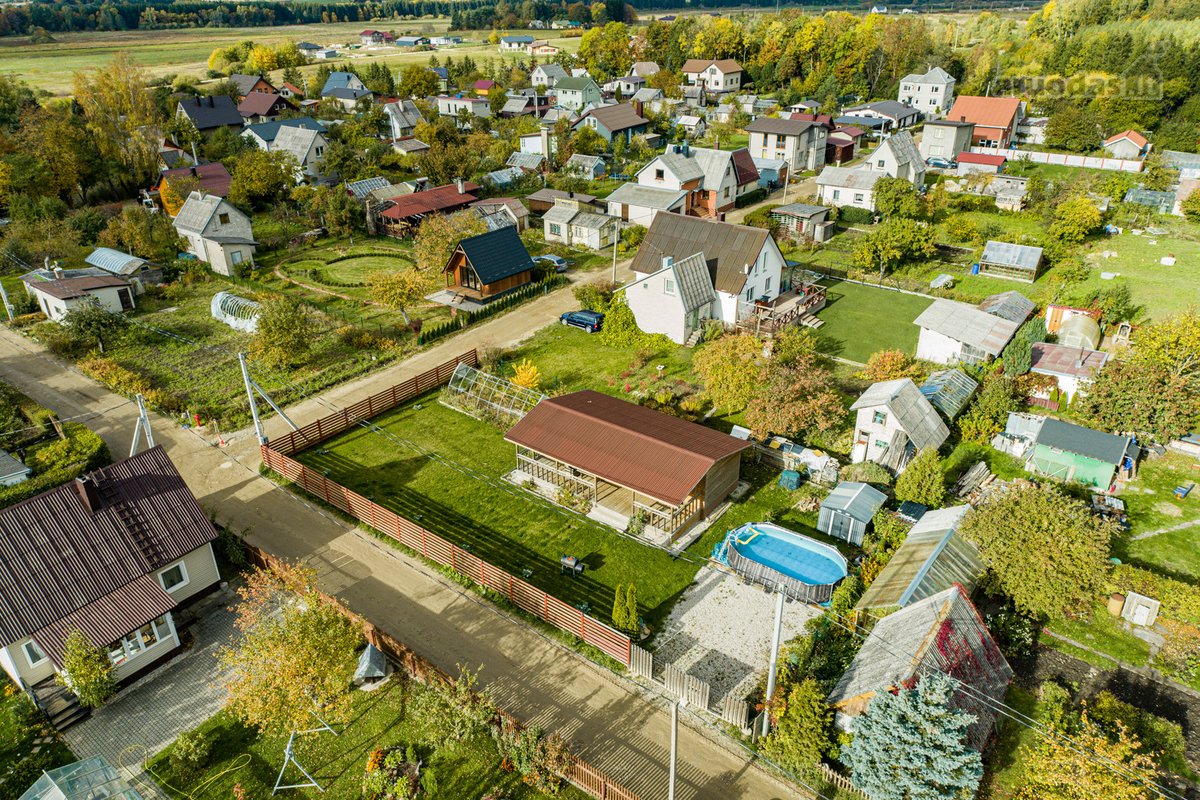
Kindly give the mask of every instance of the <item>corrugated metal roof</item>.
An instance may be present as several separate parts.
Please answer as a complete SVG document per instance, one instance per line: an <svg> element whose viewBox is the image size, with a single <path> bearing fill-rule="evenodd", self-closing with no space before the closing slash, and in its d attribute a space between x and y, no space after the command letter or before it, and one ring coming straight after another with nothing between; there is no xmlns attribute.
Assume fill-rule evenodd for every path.
<svg viewBox="0 0 1200 800"><path fill-rule="evenodd" d="M609 216L591 211L581 211L578 216L571 220L571 225L589 229L600 229L613 223L615 218Z"/></svg>
<svg viewBox="0 0 1200 800"><path fill-rule="evenodd" d="M815 181L820 186L832 186L838 188L871 190L877 182L888 175L885 172L867 169L860 167L851 168L847 167L825 166Z"/></svg>
<svg viewBox="0 0 1200 800"><path fill-rule="evenodd" d="M618 187L606 198L607 202L624 204L637 207L668 211L675 207L687 196L685 191L646 186L634 183L625 183ZM666 215L656 215L655 221Z"/></svg>
<svg viewBox="0 0 1200 800"><path fill-rule="evenodd" d="M98 247L85 258L85 262L115 275L129 275L134 273L148 262L145 259L107 247Z"/></svg>
<svg viewBox="0 0 1200 800"><path fill-rule="evenodd" d="M881 143L874 153L869 157L869 162L879 150L887 149L892 153L899 165L914 163L923 165L924 161L911 134L907 131L901 131L892 135Z"/></svg>
<svg viewBox="0 0 1200 800"><path fill-rule="evenodd" d="M290 153L295 159L298 166L303 166L305 159L319 137L323 138L322 134L317 130L299 127L284 127L279 130L271 147L272 151L280 151Z"/></svg>
<svg viewBox="0 0 1200 800"><path fill-rule="evenodd" d="M970 507L964 506L929 511L915 524L900 547L863 595L855 608L863 609L905 606L946 590L958 582L969 593L973 591L985 567L976 547L956 534L956 530Z"/></svg>
<svg viewBox="0 0 1200 800"><path fill-rule="evenodd" d="M580 124L582 120L589 116L593 118L608 131L613 133L640 126L648 125L648 121L639 115L632 105L624 103L614 105L595 108L580 118L576 125Z"/></svg>
<svg viewBox="0 0 1200 800"><path fill-rule="evenodd" d="M223 201L221 197L213 195L203 195L197 192L192 192L189 196L174 219L174 227L180 231L201 234L209 221Z"/></svg>
<svg viewBox="0 0 1200 800"><path fill-rule="evenodd" d="M821 508L843 513L864 524L869 523L886 501L886 495L865 483L843 481L822 501Z"/></svg>
<svg viewBox="0 0 1200 800"><path fill-rule="evenodd" d="M520 168L520 169L533 172L539 170L545 160L544 156L540 154L517 152L513 152L506 162L507 166Z"/></svg>
<svg viewBox="0 0 1200 800"><path fill-rule="evenodd" d="M155 574L145 574L33 633L32 637L45 654L58 666L62 666L66 639L76 630L81 631L95 646L104 647L172 610L178 604L163 588Z"/></svg>
<svg viewBox="0 0 1200 800"><path fill-rule="evenodd" d="M574 217L580 213L579 209L572 205L556 203L553 207L546 211L543 215L543 222L548 222L558 224L569 224Z"/></svg>
<svg viewBox="0 0 1200 800"><path fill-rule="evenodd" d="M527 196L526 199L530 201L552 203L557 199L572 199L577 200L582 203L592 203L596 198L590 195L578 192L572 193L565 191L548 188L543 188ZM618 192L624 186L629 184L626 184L618 188Z"/></svg>
<svg viewBox="0 0 1200 800"><path fill-rule="evenodd" d="M779 206L771 210L771 214L775 214L800 217L805 218L810 218L819 214L829 212L829 207L799 203L790 203L790 204Z"/></svg>
<svg viewBox="0 0 1200 800"><path fill-rule="evenodd" d="M711 281L706 259L703 253L698 253L671 264L686 314L717 300Z"/></svg>
<svg viewBox="0 0 1200 800"><path fill-rule="evenodd" d="M85 276L44 281L26 281L27 285L31 285L35 290L58 299L64 300L87 296L89 291L103 288L118 287L125 287L130 285L126 279L116 275L104 275L102 276Z"/></svg>
<svg viewBox="0 0 1200 800"><path fill-rule="evenodd" d="M690 150L688 155L669 149L658 157L656 161L669 170L682 183L704 178L705 172L700 160L692 155L695 151ZM643 169L651 169L655 162L651 162Z"/></svg>
<svg viewBox="0 0 1200 800"><path fill-rule="evenodd" d="M95 511L87 509L75 480L0 511L0 639L8 643L53 625L105 597L214 540L215 529L160 446L88 474L103 501ZM135 511L132 515L120 510L120 506Z"/></svg>
<svg viewBox="0 0 1200 800"><path fill-rule="evenodd" d="M1031 348L1031 372L1049 375L1092 379L1108 360L1108 352L1052 343L1032 343ZM1094 320L1083 315L1071 318L1088 320L1095 324Z"/></svg>
<svg viewBox="0 0 1200 800"><path fill-rule="evenodd" d="M752 133L757 132L768 134L791 136L799 136L813 126L814 122L790 119L763 117L758 117L749 124L745 130Z"/></svg>
<svg viewBox="0 0 1200 800"><path fill-rule="evenodd" d="M905 433L917 449L938 448L949 437L949 430L933 406L910 378L874 383L851 405L851 411L863 408L884 407L896 418Z"/></svg>
<svg viewBox="0 0 1200 800"><path fill-rule="evenodd" d="M1023 269L1031 272L1036 271L1042 256L1043 248L996 241L987 241L981 258L982 262Z"/></svg>
<svg viewBox="0 0 1200 800"><path fill-rule="evenodd" d="M1129 450L1133 441L1128 437L1115 435L1094 430L1053 418L1045 418L1035 440L1035 444L1090 458L1118 466Z"/></svg>
<svg viewBox="0 0 1200 800"><path fill-rule="evenodd" d="M942 413L947 419L952 420L962 411L978 387L978 383L959 368L953 368L932 373L919 388L921 392L935 409Z"/></svg>
<svg viewBox="0 0 1200 800"><path fill-rule="evenodd" d="M378 176L351 182L346 184L347 190L356 198L361 199L365 197L375 190L392 187L390 180L385 177Z"/></svg>
<svg viewBox="0 0 1200 800"><path fill-rule="evenodd" d="M505 439L613 483L653 497L671 506L681 505L716 462L747 449L748 443L709 428L588 389L541 401L505 435Z"/></svg>
<svg viewBox="0 0 1200 800"><path fill-rule="evenodd" d="M914 320L915 324L977 348L992 356L998 356L1019 327L1016 323L987 313L973 306L951 300L937 299Z"/></svg>
<svg viewBox="0 0 1200 800"><path fill-rule="evenodd" d="M979 305L980 310L1016 323L1020 325L1032 314L1035 308L1033 301L1016 291L1007 291L986 297Z"/></svg>
<svg viewBox="0 0 1200 800"><path fill-rule="evenodd" d="M714 286L718 291L733 295L740 294L745 283L747 266L755 263L764 247L775 247L768 230L678 214L657 214L631 264L634 272L649 273L657 272L665 256L680 260L701 251L705 254Z"/></svg>
<svg viewBox="0 0 1200 800"><path fill-rule="evenodd" d="M456 184L449 184L391 198L392 205L380 212L381 215L394 219L401 219L464 206L478 199L473 193L481 187L470 181L464 182L462 194Z"/></svg>
<svg viewBox="0 0 1200 800"><path fill-rule="evenodd" d="M25 474L29 474L32 470L16 458L3 449L0 449L0 478L5 478L17 475Z"/></svg>

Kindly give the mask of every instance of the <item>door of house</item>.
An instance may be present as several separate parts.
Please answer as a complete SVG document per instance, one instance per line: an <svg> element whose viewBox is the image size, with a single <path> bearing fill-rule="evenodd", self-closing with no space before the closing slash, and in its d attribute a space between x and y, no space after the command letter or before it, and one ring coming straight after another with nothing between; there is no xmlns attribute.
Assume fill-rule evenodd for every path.
<svg viewBox="0 0 1200 800"><path fill-rule="evenodd" d="M133 309L133 302L131 293L129 288L125 287L118 288L118 294L122 310L127 311Z"/></svg>

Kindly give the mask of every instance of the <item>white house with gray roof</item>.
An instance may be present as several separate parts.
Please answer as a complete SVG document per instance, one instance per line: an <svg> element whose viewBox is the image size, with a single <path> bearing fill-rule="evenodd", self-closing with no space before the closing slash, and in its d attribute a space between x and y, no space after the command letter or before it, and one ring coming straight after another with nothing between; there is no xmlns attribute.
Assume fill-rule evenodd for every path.
<svg viewBox="0 0 1200 800"><path fill-rule="evenodd" d="M412 100L401 100L383 105L382 109L388 120L391 136L394 140L415 135L415 127L426 120L420 110Z"/></svg>
<svg viewBox="0 0 1200 800"><path fill-rule="evenodd" d="M553 88L559 80L568 77L567 71L560 65L552 63L538 65L532 72L530 78L531 84L536 87Z"/></svg>
<svg viewBox="0 0 1200 800"><path fill-rule="evenodd" d="M868 169L882 172L889 177L904 179L918 188L923 184L925 173L925 163L911 134L905 130L892 135L880 143L877 148L868 155L864 166Z"/></svg>
<svg viewBox="0 0 1200 800"><path fill-rule="evenodd" d="M850 407L856 414L855 437L851 452L852 463L876 462L898 475L921 450L939 448L949 436L949 431L938 412L910 378L873 383Z"/></svg>
<svg viewBox="0 0 1200 800"><path fill-rule="evenodd" d="M973 364L984 363L999 356L1019 327L1019 323L989 313L969 304L938 298L913 321L920 329L916 358L942 364Z"/></svg>
<svg viewBox="0 0 1200 800"><path fill-rule="evenodd" d="M861 208L873 212L875 208L874 186L879 180L887 176L886 172L879 170L871 170L860 167L855 168L831 166L826 166L817 178L818 202L825 205Z"/></svg>
<svg viewBox="0 0 1200 800"><path fill-rule="evenodd" d="M270 147L271 152L287 152L295 159L297 165L296 180L298 184L306 178L320 178L327 141L321 132L312 128L298 127L281 127Z"/></svg>
<svg viewBox="0 0 1200 800"><path fill-rule="evenodd" d="M669 256L663 257L658 271L643 275L621 289L641 330L651 334L663 334L678 344L687 344L711 317L717 298L704 254L700 252L677 261Z"/></svg>
<svg viewBox="0 0 1200 800"><path fill-rule="evenodd" d="M543 217L544 236L547 241L596 250L611 246L618 231L618 219L596 212L591 206L576 199L566 198L557 198L553 207L546 211Z"/></svg>
<svg viewBox="0 0 1200 800"><path fill-rule="evenodd" d="M201 261L207 263L218 274L233 275L240 269L253 268L253 258L257 244L254 240L250 218L223 198L192 191L173 222L176 231L187 243L187 251Z"/></svg>
<svg viewBox="0 0 1200 800"><path fill-rule="evenodd" d="M940 67L933 67L923 74L910 74L901 79L899 87L897 101L914 108L931 118L941 116L953 105L956 79Z"/></svg>
<svg viewBox="0 0 1200 800"><path fill-rule="evenodd" d="M658 215L664 212L669 213L683 214L689 192L682 190L645 186L635 183L625 183L620 186L606 198L607 212L610 216L647 227L651 226Z"/></svg>

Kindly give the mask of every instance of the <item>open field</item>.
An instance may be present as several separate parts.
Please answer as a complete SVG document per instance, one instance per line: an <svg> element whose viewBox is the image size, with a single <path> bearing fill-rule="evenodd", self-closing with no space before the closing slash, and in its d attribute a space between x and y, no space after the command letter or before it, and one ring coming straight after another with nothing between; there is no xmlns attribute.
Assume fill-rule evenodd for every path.
<svg viewBox="0 0 1200 800"><path fill-rule="evenodd" d="M817 316L826 322L817 332L821 348L827 353L863 363L873 353L881 349L900 348L911 355L915 352L919 330L912 322L932 301L928 298L842 281L828 281L828 304Z"/></svg>
<svg viewBox="0 0 1200 800"><path fill-rule="evenodd" d="M61 97L72 92L72 77L75 72L103 65L119 52L125 52L137 63L145 67L152 77L176 74L205 78L209 53L217 47L226 47L248 39L270 44L293 40L332 46L344 53L335 63L346 62L380 61L392 67L410 63L426 63L432 52L409 52L387 47L343 51L343 45L358 44L357 32L370 25L361 22L258 28L211 28L150 31L55 33L56 43L32 46L27 37L0 37L0 72L22 77L35 88ZM438 57L468 55L477 61L489 58L502 59L496 47L483 41L490 32L471 31L464 34L464 45L437 51ZM449 18L425 18L380 23L400 35L415 34L433 35L447 31ZM578 50L580 37L546 36L550 42L571 51ZM316 64L301 69L307 73L316 72ZM518 56L506 55L506 59L515 60Z"/></svg>
<svg viewBox="0 0 1200 800"><path fill-rule="evenodd" d="M1086 261L1093 270L1083 289L1100 288L1108 282L1101 279L1100 272L1118 273L1131 287L1135 303L1144 307L1146 317L1157 320L1197 305L1196 287L1200 282L1200 242L1171 235L1162 237L1136 236L1128 232L1086 245ZM1159 259L1172 254L1177 259L1174 266L1163 266ZM1103 258L1103 252L1115 253L1113 257Z"/></svg>
<svg viewBox="0 0 1200 800"><path fill-rule="evenodd" d="M312 733L296 738L296 758L324 788L321 793L314 789L294 790L295 796L353 800L363 797L363 777L369 757L376 749L412 746L422 763L422 796L434 800L458 800L492 793L515 800L537 800L548 796L524 784L517 773L503 771L496 746L488 735L478 735L461 742L448 741L447 732L438 728L429 706L442 702L431 688L393 676L387 684L372 692L356 692L351 723L339 727L337 736L327 733ZM260 800L271 797L287 736L259 735L223 711L198 727L209 735L212 743L212 759L199 776L176 777L170 768L170 748L148 761L147 767L171 797L210 800L235 796L234 785L240 785L247 800ZM587 796L569 785L557 797L580 800ZM285 777L285 782L304 781L294 766Z"/></svg>

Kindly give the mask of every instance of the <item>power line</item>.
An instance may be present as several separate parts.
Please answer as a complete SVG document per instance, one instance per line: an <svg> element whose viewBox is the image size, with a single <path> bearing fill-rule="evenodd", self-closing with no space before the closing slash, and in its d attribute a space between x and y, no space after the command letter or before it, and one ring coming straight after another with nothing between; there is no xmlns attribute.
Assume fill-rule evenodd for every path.
<svg viewBox="0 0 1200 800"><path fill-rule="evenodd" d="M62 422L74 421L87 418L98 417L124 406L133 404L132 400L124 400L124 401L100 410L91 411L76 415L67 417L61 417L55 416L55 421ZM34 431L45 430L45 425L34 425L21 428L0 432L0 437L4 437L17 434Z"/></svg>

